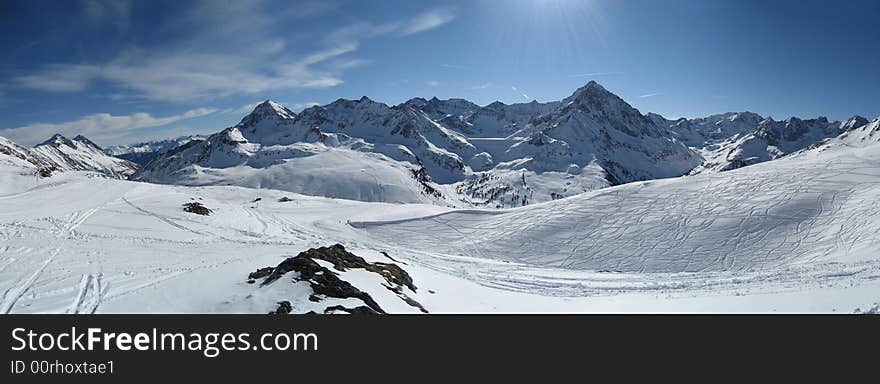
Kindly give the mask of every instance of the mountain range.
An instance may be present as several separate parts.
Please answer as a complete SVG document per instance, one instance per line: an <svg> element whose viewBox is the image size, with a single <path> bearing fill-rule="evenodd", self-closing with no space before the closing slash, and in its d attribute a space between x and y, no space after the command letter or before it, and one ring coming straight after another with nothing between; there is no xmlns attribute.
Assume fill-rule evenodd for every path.
<svg viewBox="0 0 880 384"><path fill-rule="evenodd" d="M856 116L842 122L831 122L826 118L777 120L750 112L733 112L701 118L670 120L653 113L643 114L596 82L590 82L559 102L506 104L495 102L483 107L463 99L414 98L393 107L364 97L357 100L340 99L326 105L310 107L298 113L267 99L237 124L207 136L194 136L102 149L81 135L71 140L57 135L31 149L4 139L0 142L0 161L27 167L90 171L113 177L167 184L192 185L228 185L285 190L305 194L368 201L486 207L513 207L557 199L618 184L711 172L726 171L779 158L803 150L819 147L832 138L849 138L847 142L877 140L877 122Z"/></svg>

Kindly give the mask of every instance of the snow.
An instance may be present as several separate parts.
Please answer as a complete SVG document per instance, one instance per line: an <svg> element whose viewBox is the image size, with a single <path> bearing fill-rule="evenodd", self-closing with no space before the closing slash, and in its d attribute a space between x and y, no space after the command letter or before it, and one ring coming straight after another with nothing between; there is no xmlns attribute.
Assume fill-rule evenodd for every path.
<svg viewBox="0 0 880 384"><path fill-rule="evenodd" d="M320 196L353 198L371 202L386 195L395 199L379 201L434 202L443 205L466 205L474 203L507 206L502 200L529 194L520 204L548 201L571 193L565 191L577 169L589 169L588 176L572 187L577 191L632 181L684 175L700 164L699 155L674 139L666 130L596 83L592 82L561 102L506 104L497 102L481 107L462 99L413 99L394 107L363 97L357 100L340 99L324 106L315 106L295 114L271 100L260 104L236 126L227 128L195 144L185 144L160 155L138 172L134 179L168 184L261 186ZM355 186L359 193L340 192L320 179L315 185L329 188L305 187L302 182L278 183L276 164L303 159L321 153L320 157L351 156L344 152L351 150L385 156L362 156L364 163L394 161L394 168L423 172L425 176L409 181L410 190L426 189L430 196L414 195L402 199L396 194L388 195L374 185L401 185L400 175L394 174L391 179ZM474 179L508 179L513 168L535 175L533 181L547 184L495 195L491 202L470 193L483 193L487 186L472 186ZM341 178L359 179L357 173L334 173ZM247 177L240 177L243 167L247 167ZM495 184L487 188L505 188ZM320 143L322 147L304 145Z"/></svg>
<svg viewBox="0 0 880 384"><path fill-rule="evenodd" d="M204 138L189 137L103 150L82 135L71 140L57 134L33 149L0 139L0 313L193 313L267 313L288 300L294 313L319 312L335 304L353 308L365 304L358 298L311 300L311 283L293 281L294 271L267 285L247 275L260 268L273 266L308 249L339 244L369 262L395 263L410 275L419 289L396 291L378 273L356 268L333 272L369 295L388 313L422 313L410 298L432 313L455 312L876 312L880 305L880 206L880 118L872 121L856 116L844 122L791 118L779 122L746 111L673 121L656 114L643 114L593 81L560 102L478 106L463 99L414 99L393 107L362 97L309 108L298 114L267 99L237 124ZM199 203L212 211L205 216L183 211L186 203ZM129 180L137 165L107 154L130 155L144 166ZM62 172L39 176L48 167Z"/></svg>
<svg viewBox="0 0 880 384"><path fill-rule="evenodd" d="M407 294L432 313L455 312L852 312L874 308L880 301L880 263L876 251L880 246L880 209L874 203L880 191L880 146L835 145L732 171L626 184L524 207L496 210L460 210L428 204L395 204L314 197L271 189L252 189L236 186L174 186L94 177L82 172L64 172L43 180L6 165L0 168L0 310L18 313L73 312L163 312L269 312L282 300L291 300L296 312L321 309L329 304L308 302L309 286L284 278L264 287L246 283L248 272L273 265L306 249L338 243L369 261L390 261L378 252L385 251L413 277L418 290ZM419 313L385 288L375 274L352 269L339 275L366 291L389 312ZM198 201L215 212L207 217L184 212L180 204ZM345 299L342 304L357 305L357 299Z"/></svg>

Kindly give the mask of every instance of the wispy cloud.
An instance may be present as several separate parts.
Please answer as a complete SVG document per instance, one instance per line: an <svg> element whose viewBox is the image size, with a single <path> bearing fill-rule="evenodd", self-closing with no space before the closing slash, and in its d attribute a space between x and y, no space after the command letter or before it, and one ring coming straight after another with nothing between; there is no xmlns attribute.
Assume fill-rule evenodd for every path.
<svg viewBox="0 0 880 384"><path fill-rule="evenodd" d="M379 25L358 22L331 32L312 51L300 52L288 48L284 37L277 36L276 26L293 17L282 10L278 11L262 0L240 0L219 6L215 1L204 1L181 13L178 18L156 27L171 30L183 30L196 26L207 26L187 33L186 38L148 49L135 46L121 52L113 59L100 63L52 64L11 80L14 85L50 92L81 92L100 82L112 84L117 88L111 92L116 99L125 98L175 102L210 99L238 94L262 94L276 90L329 88L342 84L345 71L368 64L369 60L352 57L364 39L393 34L404 36L429 30L454 19L454 12L443 9L429 10L409 20ZM111 10L101 2L96 2L95 15L102 17ZM309 12L321 12L325 7L316 4Z"/></svg>
<svg viewBox="0 0 880 384"><path fill-rule="evenodd" d="M401 35L405 36L429 30L440 26L450 22L455 19L455 14L452 10L440 8L425 12L415 17L401 27L399 31Z"/></svg>
<svg viewBox="0 0 880 384"><path fill-rule="evenodd" d="M246 114L251 112L263 101L257 101L245 104L237 108L230 108L219 111L219 113L224 114Z"/></svg>
<svg viewBox="0 0 880 384"><path fill-rule="evenodd" d="M520 90L515 86L511 86L511 89L515 92L521 96L526 100L531 100L531 98L524 92Z"/></svg>
<svg viewBox="0 0 880 384"><path fill-rule="evenodd" d="M38 143L57 133L67 136L82 134L98 142L111 143L120 143L123 139L133 136L139 129L158 127L189 119L208 115L218 111L212 108L200 108L187 111L181 114L163 117L155 117L148 113L136 113L128 115L114 115L107 113L101 113L84 116L73 121L58 123L35 123L10 129L0 130L0 135L17 142L30 145Z"/></svg>
<svg viewBox="0 0 880 384"><path fill-rule="evenodd" d="M247 114L253 111L262 101L254 101L254 102L245 104L239 107L220 110L218 113L227 114L233 114L240 115ZM310 107L322 105L315 101L307 101L309 102L280 103L294 112L299 112Z"/></svg>
<svg viewBox="0 0 880 384"><path fill-rule="evenodd" d="M648 98L663 95L663 93L661 92L654 92L656 93L651 93L645 94L638 96L641 98Z"/></svg>
<svg viewBox="0 0 880 384"><path fill-rule="evenodd" d="M49 65L39 72L32 74L19 77L12 79L14 83L24 87L52 92L74 92L81 91L87 87L92 80L99 76L101 71L100 67L89 65Z"/></svg>
<svg viewBox="0 0 880 384"><path fill-rule="evenodd" d="M313 101L309 101L311 102L294 103L286 106L295 112L299 113L305 109L315 106L319 106L321 104L320 103Z"/></svg>
<svg viewBox="0 0 880 384"><path fill-rule="evenodd" d="M336 73L316 68L316 64L352 51L357 47L351 44L321 50L300 58L266 67L255 61L256 57L266 58L266 55L253 55L245 53L238 55L206 52L202 53L176 53L166 56L153 55L143 51L127 51L111 62L101 65L53 65L33 74L14 79L16 83L30 88L53 92L75 92L84 90L92 83L99 80L111 82L133 93L132 97L164 101L180 101L215 98L238 93L260 93L279 89L302 88L324 88L336 86L343 82Z"/></svg>
<svg viewBox="0 0 880 384"><path fill-rule="evenodd" d="M493 87L493 84L489 82L478 85L472 86L467 89L472 90L481 90L488 89Z"/></svg>
<svg viewBox="0 0 880 384"><path fill-rule="evenodd" d="M452 69L463 70L467 68L464 66L452 64L440 64L441 67L449 69Z"/></svg>
<svg viewBox="0 0 880 384"><path fill-rule="evenodd" d="M430 81L426 81L425 84L430 87L436 87L440 85L440 82L435 80L428 80Z"/></svg>
<svg viewBox="0 0 880 384"><path fill-rule="evenodd" d="M610 72L594 72L588 73L574 74L568 76L570 77L590 77L603 76L618 75L622 75L625 73L623 72L612 71Z"/></svg>

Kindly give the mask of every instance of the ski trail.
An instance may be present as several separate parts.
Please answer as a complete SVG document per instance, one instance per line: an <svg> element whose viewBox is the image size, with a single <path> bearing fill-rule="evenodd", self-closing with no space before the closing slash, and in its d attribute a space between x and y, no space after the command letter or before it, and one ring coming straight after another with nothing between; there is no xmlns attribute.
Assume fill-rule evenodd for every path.
<svg viewBox="0 0 880 384"><path fill-rule="evenodd" d="M174 227L200 236L211 237L230 242L239 242L237 240L213 233L205 231L199 231L179 224L168 218L142 208L132 203L124 197L120 198L130 206L142 213L160 220Z"/></svg>
<svg viewBox="0 0 880 384"><path fill-rule="evenodd" d="M85 309L85 313L94 314L101 305L109 287L110 284L102 285L103 278L103 274L100 273L92 278L92 293L90 301L88 305Z"/></svg>
<svg viewBox="0 0 880 384"><path fill-rule="evenodd" d="M0 272L2 272L10 265L14 263L16 259L15 258L11 258L7 260L6 260L1 264L0 265Z"/></svg>
<svg viewBox="0 0 880 384"><path fill-rule="evenodd" d="M162 221L178 229L194 233L198 235L205 235L204 233L188 228L179 224L171 220L137 206L124 197L121 198L125 203L134 208L140 212L153 217Z"/></svg>
<svg viewBox="0 0 880 384"><path fill-rule="evenodd" d="M92 275L83 274L80 281L78 291L72 303L67 312L68 313L76 314L80 312L80 308L82 304L92 279Z"/></svg>
<svg viewBox="0 0 880 384"><path fill-rule="evenodd" d="M87 212L83 214L78 218L71 221L65 229L68 235L69 235L100 209L102 207L97 207L87 211Z"/></svg>
<svg viewBox="0 0 880 384"><path fill-rule="evenodd" d="M1 303L0 304L0 314L8 314L24 293L31 288L45 268L51 263L60 251L60 248L56 248L50 257L46 260L43 263L24 283L18 286L8 289L5 293Z"/></svg>

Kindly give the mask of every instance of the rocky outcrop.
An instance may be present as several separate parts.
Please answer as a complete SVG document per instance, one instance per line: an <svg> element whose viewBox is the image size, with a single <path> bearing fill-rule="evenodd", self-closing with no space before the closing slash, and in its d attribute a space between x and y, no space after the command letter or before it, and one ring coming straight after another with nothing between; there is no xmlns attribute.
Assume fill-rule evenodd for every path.
<svg viewBox="0 0 880 384"><path fill-rule="evenodd" d="M423 312L427 312L420 304L408 296L405 291L416 292L417 288L409 274L397 264L377 262L371 263L362 258L347 251L342 245L337 244L332 246L309 249L293 257L288 258L276 266L261 268L248 275L249 282L261 279L260 287L275 283L287 274L294 272L293 282L307 282L314 292L307 299L312 302L321 302L329 298L338 299L357 299L364 303L363 307L350 308L340 305L327 306L322 313L344 312L349 313L386 313L370 294L355 286L341 277L339 272L344 272L354 269L361 269L378 275L385 281L384 288L393 292L406 303L419 309ZM282 301L287 306L281 305L272 313L287 310L289 313L290 301ZM317 260L331 263L332 269L322 266Z"/></svg>

